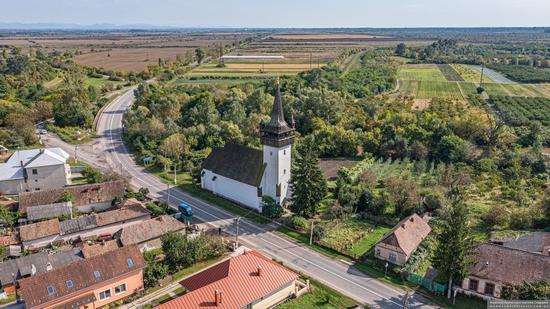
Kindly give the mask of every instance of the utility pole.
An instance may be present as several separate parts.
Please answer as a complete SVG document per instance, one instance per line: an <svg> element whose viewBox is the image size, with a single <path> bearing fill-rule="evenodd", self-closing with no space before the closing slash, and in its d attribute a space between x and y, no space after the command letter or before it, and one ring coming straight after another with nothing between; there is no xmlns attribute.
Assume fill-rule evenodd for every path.
<svg viewBox="0 0 550 309"><path fill-rule="evenodd" d="M311 224L310 224L311 226L310 235L310 239L309 243L311 247L313 243L313 236L314 222L315 221L311 220Z"/></svg>
<svg viewBox="0 0 550 309"><path fill-rule="evenodd" d="M480 87L482 87L484 72L484 64L482 61L481 68L481 76L480 83Z"/></svg>
<svg viewBox="0 0 550 309"><path fill-rule="evenodd" d="M236 227L235 244L235 251L239 246L239 239L238 241L239 233L239 224L241 217L236 217L234 220Z"/></svg>
<svg viewBox="0 0 550 309"><path fill-rule="evenodd" d="M75 145L75 163L78 163L78 158L77 153L78 149L78 145Z"/></svg>
<svg viewBox="0 0 550 309"><path fill-rule="evenodd" d="M177 173L176 175L177 167L177 162L174 166L174 185L177 185Z"/></svg>
<svg viewBox="0 0 550 309"><path fill-rule="evenodd" d="M167 202L169 206L170 203L170 185L168 181L167 186Z"/></svg>

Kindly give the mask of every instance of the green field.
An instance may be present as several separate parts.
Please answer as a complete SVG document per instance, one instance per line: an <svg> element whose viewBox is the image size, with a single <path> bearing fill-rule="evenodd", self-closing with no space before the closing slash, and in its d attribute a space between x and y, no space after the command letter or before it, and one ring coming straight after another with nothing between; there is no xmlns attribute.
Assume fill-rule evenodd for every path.
<svg viewBox="0 0 550 309"><path fill-rule="evenodd" d="M398 80L408 80L429 81L445 81L447 80L440 70L437 66L429 67L421 67L405 65L401 67L398 71Z"/></svg>
<svg viewBox="0 0 550 309"><path fill-rule="evenodd" d="M479 83L481 79L481 73L471 68L466 65L460 64L451 64L450 66L461 76L463 80L468 82ZM485 75L483 79L484 84L485 83L489 83L493 82L489 77Z"/></svg>
<svg viewBox="0 0 550 309"><path fill-rule="evenodd" d="M434 81L425 81L421 80L419 83L417 99L422 99L441 98L457 100L462 100L463 97L457 82L450 82L442 81L444 82Z"/></svg>

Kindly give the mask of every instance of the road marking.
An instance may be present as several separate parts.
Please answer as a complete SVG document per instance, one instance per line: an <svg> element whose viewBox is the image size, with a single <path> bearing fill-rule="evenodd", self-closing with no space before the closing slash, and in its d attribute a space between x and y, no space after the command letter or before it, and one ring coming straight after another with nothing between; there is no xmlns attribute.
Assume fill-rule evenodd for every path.
<svg viewBox="0 0 550 309"><path fill-rule="evenodd" d="M130 177L136 179L147 186L153 187L159 192L161 197L164 189L156 184L160 181L154 176L152 176L135 168L132 160L129 165L125 160L120 158L118 152L114 150L118 146L122 147L127 154L129 152L120 135L115 138L113 134L113 121L116 116L112 115L109 120L108 127L113 156L115 160L114 164L120 164L122 170L123 163L127 169L136 174L143 174L148 178L153 179L149 181L145 178L130 175ZM259 239L286 252L304 262L320 269L347 282L401 307L401 304L389 299L359 283L344 277L325 268L313 262L306 260L302 257L292 252L287 249L267 240L261 236L255 236ZM187 202L176 195L181 195L197 204L207 208L213 208L225 215L233 216L231 213L194 198L176 188L170 188L171 192L175 192L170 196L181 202ZM248 220L243 220L243 225L248 226L250 230L254 230L265 233L269 233L269 236L286 243L295 244L267 230L248 222ZM221 218L203 209L197 207L198 210L216 219L221 222L229 222L231 225L233 220ZM117 102L111 105L109 111L113 112L115 108L124 97L128 96L132 92L128 91L127 93L117 98ZM382 287L395 291L400 296L402 296L401 291L398 291L392 287L378 281ZM313 251L309 254L316 254L322 258L330 259ZM210 220L205 220L199 216L195 216L202 221L207 222ZM212 226L216 226L210 223L206 223ZM165 192L166 197L169 192ZM291 261L291 264L297 264ZM102 136L106 136L103 132ZM371 277L372 280L377 280Z"/></svg>

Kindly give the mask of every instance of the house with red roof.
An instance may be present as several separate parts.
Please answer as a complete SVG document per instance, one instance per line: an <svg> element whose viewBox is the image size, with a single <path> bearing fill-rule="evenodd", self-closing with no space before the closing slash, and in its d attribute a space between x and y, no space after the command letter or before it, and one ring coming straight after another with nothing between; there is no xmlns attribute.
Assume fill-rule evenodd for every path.
<svg viewBox="0 0 550 309"><path fill-rule="evenodd" d="M163 309L179 309L214 308L218 309L225 308L229 309L240 308L270 308L288 299L301 294L304 285L298 281L299 275L292 271L254 250L246 251L243 254L229 258L181 281L180 284L187 289L187 293L157 307Z"/></svg>

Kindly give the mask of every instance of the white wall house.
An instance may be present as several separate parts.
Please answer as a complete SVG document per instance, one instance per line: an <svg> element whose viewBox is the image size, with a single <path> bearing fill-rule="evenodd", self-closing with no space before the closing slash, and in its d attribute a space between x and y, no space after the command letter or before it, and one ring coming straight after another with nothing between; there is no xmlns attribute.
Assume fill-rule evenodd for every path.
<svg viewBox="0 0 550 309"><path fill-rule="evenodd" d="M293 136L294 126L289 126L285 120L282 106L280 90L277 86L270 122L260 124L262 151L255 149L233 144L228 144L221 148L215 148L205 160L202 167L201 180L202 188L227 199L261 212L262 196L267 195L276 200L280 205L284 203L288 193L291 168L291 146L293 142Z"/></svg>
<svg viewBox="0 0 550 309"><path fill-rule="evenodd" d="M69 158L68 154L60 148L49 148L45 149L22 150L14 152L5 163L0 164L0 194L16 194L21 192L42 190L56 188L60 188L70 184L71 173L70 166L66 163Z"/></svg>

